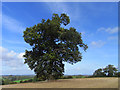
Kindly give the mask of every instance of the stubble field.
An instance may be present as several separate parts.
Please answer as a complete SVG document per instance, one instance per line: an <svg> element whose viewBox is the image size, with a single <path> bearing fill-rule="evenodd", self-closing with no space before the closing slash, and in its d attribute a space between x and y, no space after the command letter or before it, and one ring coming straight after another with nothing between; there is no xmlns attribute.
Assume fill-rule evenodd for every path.
<svg viewBox="0 0 120 90"><path fill-rule="evenodd" d="M112 78L87 78L71 79L62 79L55 81L51 81L47 82L47 81L32 83L25 83L15 84L7 85L3 85L2 88L118 88L118 78L114 78L114 77Z"/></svg>

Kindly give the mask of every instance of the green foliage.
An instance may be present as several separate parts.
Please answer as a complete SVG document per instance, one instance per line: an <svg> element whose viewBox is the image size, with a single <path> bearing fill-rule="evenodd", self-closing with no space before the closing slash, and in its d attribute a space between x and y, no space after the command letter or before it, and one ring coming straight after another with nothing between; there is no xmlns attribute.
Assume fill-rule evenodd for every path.
<svg viewBox="0 0 120 90"><path fill-rule="evenodd" d="M117 76L120 77L120 72L119 73L118 71Z"/></svg>
<svg viewBox="0 0 120 90"><path fill-rule="evenodd" d="M1 77L0 80L0 85L4 85L4 81Z"/></svg>
<svg viewBox="0 0 120 90"><path fill-rule="evenodd" d="M94 76L98 77L102 77L106 76L102 69L101 68L97 70L96 70L93 75Z"/></svg>
<svg viewBox="0 0 120 90"><path fill-rule="evenodd" d="M63 76L59 79L72 79L74 77L72 76Z"/></svg>
<svg viewBox="0 0 120 90"><path fill-rule="evenodd" d="M33 82L39 81L38 80L38 78L36 76L33 78Z"/></svg>
<svg viewBox="0 0 120 90"><path fill-rule="evenodd" d="M20 82L21 83L23 83L22 79Z"/></svg>
<svg viewBox="0 0 120 90"><path fill-rule="evenodd" d="M28 79L30 80L21 80L20 83L24 83L31 82L34 80L32 79Z"/></svg>
<svg viewBox="0 0 120 90"><path fill-rule="evenodd" d="M0 85L14 84L19 83L24 83L24 81L27 82L32 82L33 80L34 75L25 75L27 76L22 75L18 76L19 75L4 75L6 76L3 75L0 79L1 83L0 81ZM16 81L13 81L14 80Z"/></svg>
<svg viewBox="0 0 120 90"><path fill-rule="evenodd" d="M70 79L74 77L70 76L64 76L63 80L64 79Z"/></svg>
<svg viewBox="0 0 120 90"><path fill-rule="evenodd" d="M93 76L98 77L105 77L105 76L109 77L118 76L117 73L118 75L117 70L118 72L117 68L114 67L114 65L109 65L104 68L102 70L101 68L96 70L93 74Z"/></svg>
<svg viewBox="0 0 120 90"><path fill-rule="evenodd" d="M0 84L0 85L4 85L5 84L3 78L2 80L2 84Z"/></svg>
<svg viewBox="0 0 120 90"><path fill-rule="evenodd" d="M16 76L10 75L8 77L10 81L15 81L17 79Z"/></svg>
<svg viewBox="0 0 120 90"><path fill-rule="evenodd" d="M1 82L3 83L0 83L0 85L4 85L11 84L16 84L17 82L10 81L9 79L5 79L4 81L3 78Z"/></svg>
<svg viewBox="0 0 120 90"><path fill-rule="evenodd" d="M12 82L8 79L5 79L4 82L5 85L10 84Z"/></svg>
<svg viewBox="0 0 120 90"><path fill-rule="evenodd" d="M25 59L25 64L26 62L32 71L33 69L37 76L38 77L44 80L48 79L55 79L60 78L63 74L64 70L64 66L63 62L67 62L71 64L77 63L77 62L81 61L82 57L82 55L79 51L79 47L83 48L83 49L85 52L88 47L85 43L84 45L81 35L81 33L77 32L75 28L71 27L68 29L61 27L62 24L66 26L67 25L71 22L70 21L69 16L63 13L60 17L58 14L53 14L52 19L51 21L50 19L46 20L42 19L41 23L39 23L36 25L32 27L26 28L26 29L23 36L26 43L27 43L32 47L31 50L26 50L25 53L24 57Z"/></svg>
<svg viewBox="0 0 120 90"><path fill-rule="evenodd" d="M87 76L79 75L76 75L71 77L75 78L85 78Z"/></svg>
<svg viewBox="0 0 120 90"><path fill-rule="evenodd" d="M21 80L17 80L12 82L20 83L20 81L27 81L25 80L31 81L33 79L23 79Z"/></svg>
<svg viewBox="0 0 120 90"><path fill-rule="evenodd" d="M23 81L21 79L20 83L27 83L27 80Z"/></svg>
<svg viewBox="0 0 120 90"><path fill-rule="evenodd" d="M33 80L34 79L29 79L28 82L32 82Z"/></svg>
<svg viewBox="0 0 120 90"><path fill-rule="evenodd" d="M104 71L107 75L109 77L115 76L115 74L116 74L118 70L112 65L107 65L109 66L105 66L107 67L103 69Z"/></svg>
<svg viewBox="0 0 120 90"><path fill-rule="evenodd" d="M20 83L21 80L16 80L12 82Z"/></svg>
<svg viewBox="0 0 120 90"><path fill-rule="evenodd" d="M85 78L87 76L79 75L71 75L73 76L68 75L70 76L63 76L59 79L66 79L79 78Z"/></svg>
<svg viewBox="0 0 120 90"><path fill-rule="evenodd" d="M17 84L17 82L11 82L8 84Z"/></svg>
<svg viewBox="0 0 120 90"><path fill-rule="evenodd" d="M34 77L34 75L10 75L4 76L3 74L2 78L3 80L8 79L11 81L19 83L21 80L28 80Z"/></svg>

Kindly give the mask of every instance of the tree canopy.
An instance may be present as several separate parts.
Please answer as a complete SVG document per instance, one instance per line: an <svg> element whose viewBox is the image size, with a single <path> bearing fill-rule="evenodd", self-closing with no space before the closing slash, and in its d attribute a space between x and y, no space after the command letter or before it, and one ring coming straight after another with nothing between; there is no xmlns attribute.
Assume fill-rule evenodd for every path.
<svg viewBox="0 0 120 90"><path fill-rule="evenodd" d="M102 77L106 76L110 77L114 76L118 76L118 72L116 71L118 71L116 67L113 66L115 65L109 65L104 68L102 70L101 68L96 70L93 74L93 76Z"/></svg>
<svg viewBox="0 0 120 90"><path fill-rule="evenodd" d="M27 43L31 46L31 50L26 50L25 53L24 57L25 59L25 64L26 62L32 71L33 69L36 74L38 78L39 77L40 77L44 79L58 78L62 76L64 71L64 63L62 62L67 62L71 64L77 63L77 62L81 61L82 57L82 53L79 50L80 46L85 52L88 47L83 41L81 35L81 33L77 32L75 28L73 27L68 28L70 29L66 29L63 27L61 27L61 25L65 26L69 24L70 22L69 16L66 16L68 15L64 13L59 16L58 14L53 14L51 21L50 19L44 20L46 19L42 19L41 23L38 23L38 24L28 28L28 26L26 29L23 36L26 43Z"/></svg>
<svg viewBox="0 0 120 90"><path fill-rule="evenodd" d="M93 74L93 76L102 77L102 76L106 76L102 69L100 68L101 69L97 69Z"/></svg>
<svg viewBox="0 0 120 90"><path fill-rule="evenodd" d="M106 75L110 77L116 75L117 71L118 71L116 67L113 66L115 65L109 65L107 66L103 69L103 70Z"/></svg>

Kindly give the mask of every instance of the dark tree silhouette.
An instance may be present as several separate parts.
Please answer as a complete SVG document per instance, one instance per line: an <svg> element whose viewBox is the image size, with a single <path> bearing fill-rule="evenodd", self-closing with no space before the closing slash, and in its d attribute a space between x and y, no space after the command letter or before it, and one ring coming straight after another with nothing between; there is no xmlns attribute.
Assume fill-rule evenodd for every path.
<svg viewBox="0 0 120 90"><path fill-rule="evenodd" d="M93 76L101 77L104 76L112 77L113 76L118 76L118 72L116 71L118 71L116 67L113 66L115 65L109 65L104 68L102 70L101 68L96 70L93 74Z"/></svg>
<svg viewBox="0 0 120 90"><path fill-rule="evenodd" d="M31 50L26 50L25 53L24 57L25 59L25 64L26 62L32 71L33 69L36 74L38 78L39 77L40 77L44 79L56 79L62 76L64 71L64 63L62 62L67 62L73 64L78 62L81 61L82 57L82 55L79 50L79 47L83 48L83 49L85 52L88 47L85 43L84 45L81 35L81 33L77 32L75 28L71 27L68 29L61 27L62 24L66 26L67 25L71 22L70 21L69 16L68 16L64 13L59 16L58 14L53 14L51 21L50 19L44 20L43 18L40 24L39 22L38 24L33 26L33 27L26 28L26 29L23 36L26 43L27 43L32 47Z"/></svg>
<svg viewBox="0 0 120 90"><path fill-rule="evenodd" d="M116 69L117 68L112 65L107 65L109 66L105 66L107 67L102 70L106 73L106 75L109 77L115 76L118 70Z"/></svg>
<svg viewBox="0 0 120 90"><path fill-rule="evenodd" d="M106 76L106 75L101 68L99 69L97 69L93 74L93 76L100 77Z"/></svg>

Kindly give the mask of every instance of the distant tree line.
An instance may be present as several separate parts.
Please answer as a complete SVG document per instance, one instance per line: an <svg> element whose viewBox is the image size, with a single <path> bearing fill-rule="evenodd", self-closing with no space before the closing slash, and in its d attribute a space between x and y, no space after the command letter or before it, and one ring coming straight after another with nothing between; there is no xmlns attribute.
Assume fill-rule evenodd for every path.
<svg viewBox="0 0 120 90"><path fill-rule="evenodd" d="M94 77L116 77L120 76L120 72L118 72L117 68L113 65L109 65L104 68L100 68L96 70L93 74Z"/></svg>
<svg viewBox="0 0 120 90"><path fill-rule="evenodd" d="M0 77L0 85L14 84L18 83L14 81L21 80L21 82L25 82L23 81L27 82L30 82L32 77L33 79L34 77L34 75L25 75L27 76L23 75L22 76L20 75L8 75ZM28 80L24 81L26 80L24 79L30 79Z"/></svg>
<svg viewBox="0 0 120 90"><path fill-rule="evenodd" d="M109 65L104 68L100 68L96 70L95 71L92 76L87 75L89 76L80 75L73 75L63 76L58 79L65 79L80 78L85 78L100 77L120 77L120 72L118 72L118 69L113 65ZM39 78L36 76L31 75L23 76L19 76L15 75L17 76L11 75L7 75L9 76L4 76L0 77L0 85L14 84L19 83L35 82L38 81L44 81L44 79L40 77ZM19 82L14 82L17 80L19 80Z"/></svg>

